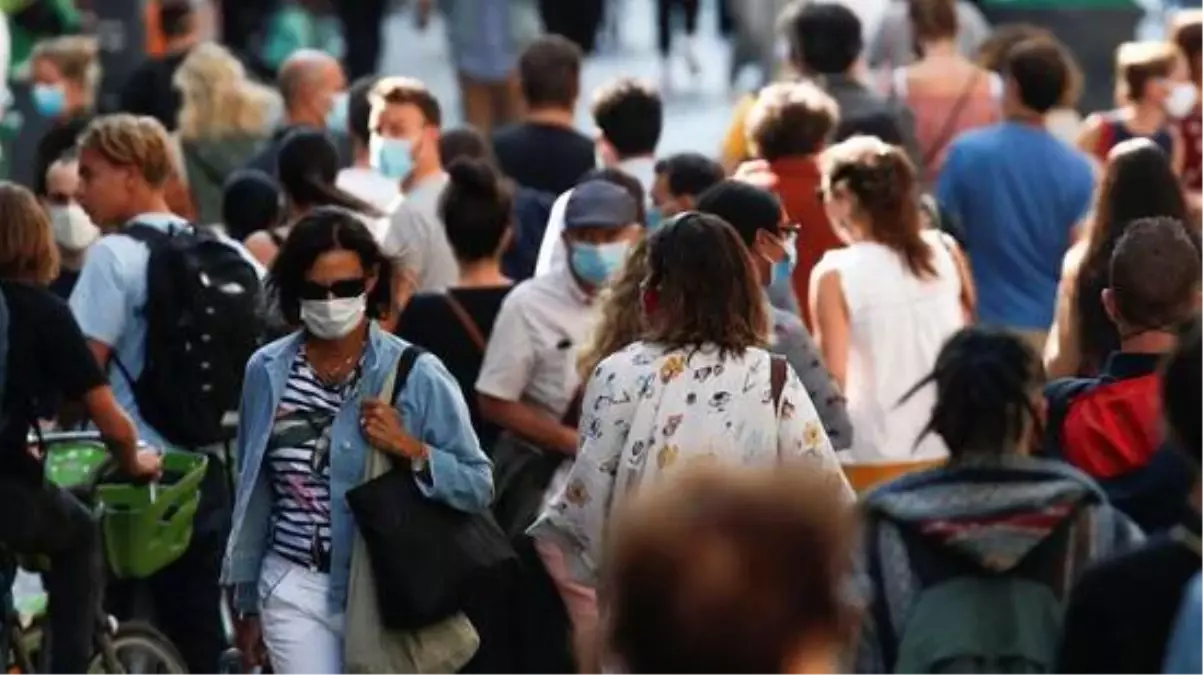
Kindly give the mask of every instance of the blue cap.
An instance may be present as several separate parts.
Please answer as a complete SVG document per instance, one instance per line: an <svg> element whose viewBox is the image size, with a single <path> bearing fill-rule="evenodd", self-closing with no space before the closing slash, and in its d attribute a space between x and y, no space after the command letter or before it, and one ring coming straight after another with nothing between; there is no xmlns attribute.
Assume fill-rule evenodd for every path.
<svg viewBox="0 0 1203 675"><path fill-rule="evenodd" d="M591 180L574 187L565 208L564 223L565 229L587 227L620 228L636 223L638 216L638 210L635 201L624 188L604 180Z"/></svg>

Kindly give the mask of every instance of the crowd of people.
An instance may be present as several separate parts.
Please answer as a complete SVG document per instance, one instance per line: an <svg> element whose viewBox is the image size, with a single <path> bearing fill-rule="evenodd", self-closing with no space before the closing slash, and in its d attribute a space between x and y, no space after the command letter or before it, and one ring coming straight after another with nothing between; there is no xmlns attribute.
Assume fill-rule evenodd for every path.
<svg viewBox="0 0 1203 675"><path fill-rule="evenodd" d="M232 609L243 663L283 673L342 672L380 662L391 672L633 672L1198 672L1203 655L1200 538L1201 389L1200 94L1203 12L1179 13L1163 42L1125 43L1116 55L1117 108L1076 119L1081 77L1068 48L1037 26L989 26L955 0L906 0L885 15L886 34L866 37L858 14L836 1L793 2L779 19L792 73L735 105L731 132L680 155L657 152L666 119L661 87L622 77L590 93L595 138L574 127L584 53L576 41L548 32L501 44L453 35L470 127L446 128L444 104L420 79L375 74L314 48L288 52L267 86L232 48L201 38L192 2L160 0L158 21L168 46L130 79L120 112L95 114L96 46L83 36L53 38L33 48L34 103L53 125L39 145L35 185L0 184L0 484L13 508L0 522L0 546L48 557L50 672L86 672L96 623L82 608L101 601L122 620L132 612L127 585L107 583L93 515L67 490L47 484L35 431L92 427L131 477L159 480L162 449L209 456L188 550L145 582L156 622L194 672L216 672L229 642L221 611ZM382 603L399 591L362 505L379 457L411 487L415 504L442 504L434 520L385 514L392 528L477 526L438 554L454 579L403 579L453 596L450 611L402 629L361 604L365 568ZM382 627L375 653L355 652L366 616ZM676 8L696 15L697 2L663 3L661 25ZM506 564L484 564L488 547L504 551Z"/></svg>

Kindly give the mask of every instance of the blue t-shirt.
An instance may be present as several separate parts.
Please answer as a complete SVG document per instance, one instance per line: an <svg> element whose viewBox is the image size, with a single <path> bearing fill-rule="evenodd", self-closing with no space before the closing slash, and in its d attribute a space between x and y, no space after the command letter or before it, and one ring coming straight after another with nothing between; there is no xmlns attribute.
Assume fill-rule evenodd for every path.
<svg viewBox="0 0 1203 675"><path fill-rule="evenodd" d="M1063 257L1069 246L1072 232L1091 206L1095 175L1087 157L1039 127L1009 122L965 133L952 144L938 179L937 196L942 206L957 218L961 224L977 290L980 321L1022 330L1047 330L1052 323Z"/></svg>

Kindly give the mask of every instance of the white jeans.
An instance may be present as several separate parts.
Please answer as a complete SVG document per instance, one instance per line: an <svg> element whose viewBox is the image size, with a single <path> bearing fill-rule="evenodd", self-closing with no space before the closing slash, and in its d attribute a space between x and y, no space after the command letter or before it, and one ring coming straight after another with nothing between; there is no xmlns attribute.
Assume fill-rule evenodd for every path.
<svg viewBox="0 0 1203 675"><path fill-rule="evenodd" d="M341 673L343 669L343 643L344 613L330 613L327 597L329 588L329 576L296 564L269 552L263 563L258 589L263 637L274 671L281 674L306 673Z"/></svg>

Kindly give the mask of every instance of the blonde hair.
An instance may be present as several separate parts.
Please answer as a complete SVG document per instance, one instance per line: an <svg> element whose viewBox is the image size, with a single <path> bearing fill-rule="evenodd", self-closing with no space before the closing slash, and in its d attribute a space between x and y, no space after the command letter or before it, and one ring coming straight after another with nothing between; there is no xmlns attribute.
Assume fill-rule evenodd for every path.
<svg viewBox="0 0 1203 675"><path fill-rule="evenodd" d="M95 151L111 164L119 166L136 166L147 183L153 187L163 187L175 171L176 166L170 140L163 126L153 117L124 114L115 114L95 118L85 130L79 140L79 149Z"/></svg>
<svg viewBox="0 0 1203 675"><path fill-rule="evenodd" d="M176 72L173 82L182 99L178 117L180 137L184 139L247 135L261 135L267 131L271 109L277 96L273 91L249 79L242 64L226 48L214 43L204 43L194 48Z"/></svg>
<svg viewBox="0 0 1203 675"><path fill-rule="evenodd" d="M587 380L595 368L605 359L640 338L645 328L641 308L642 283L648 274L647 257L647 238L643 237L634 244L620 273L601 294L601 318L589 341L578 356L577 367L582 379Z"/></svg>
<svg viewBox="0 0 1203 675"><path fill-rule="evenodd" d="M49 218L31 191L17 184L7 181L0 181L0 223L4 224L0 229L0 278L20 282L47 285L58 276L60 258Z"/></svg>
<svg viewBox="0 0 1203 675"><path fill-rule="evenodd" d="M80 86L84 93L84 98L89 108L92 104L101 74L98 58L99 44L95 37L84 36L61 36L40 41L35 45L31 55L31 60L44 60L53 64L62 74L63 78Z"/></svg>

